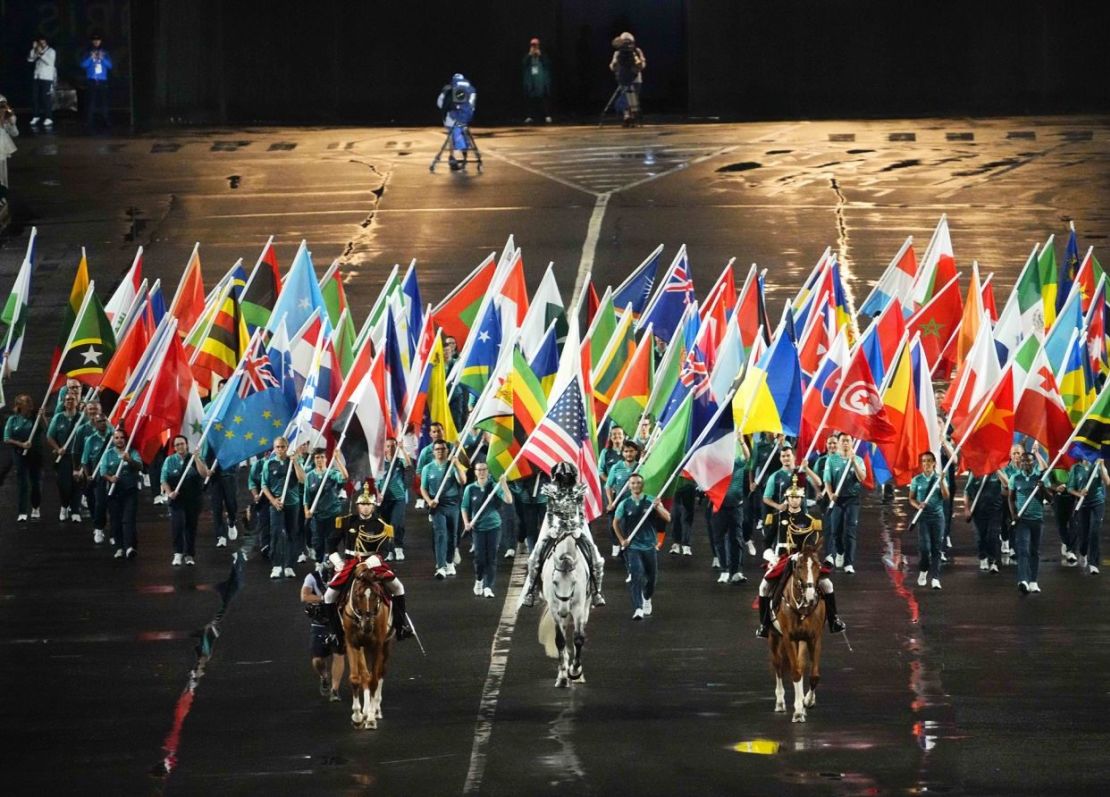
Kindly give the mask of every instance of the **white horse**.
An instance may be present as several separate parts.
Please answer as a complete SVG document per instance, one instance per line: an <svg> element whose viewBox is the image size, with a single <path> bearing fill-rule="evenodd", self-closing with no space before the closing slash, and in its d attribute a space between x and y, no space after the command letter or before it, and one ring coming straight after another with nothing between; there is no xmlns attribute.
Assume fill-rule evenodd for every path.
<svg viewBox="0 0 1110 797"><path fill-rule="evenodd" d="M539 640L549 657L560 660L555 687L568 687L571 681L584 682L581 653L585 640L585 630L591 607L590 584L590 565L580 551L573 534L564 531L556 540L553 551L544 564L542 572L543 596L548 608L541 615L538 632ZM567 643L573 639L574 651L572 656Z"/></svg>

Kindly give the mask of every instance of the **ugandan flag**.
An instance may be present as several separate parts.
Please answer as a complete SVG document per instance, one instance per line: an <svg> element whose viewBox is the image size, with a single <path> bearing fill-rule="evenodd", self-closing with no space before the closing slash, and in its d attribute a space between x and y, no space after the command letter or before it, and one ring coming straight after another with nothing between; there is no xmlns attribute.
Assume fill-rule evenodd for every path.
<svg viewBox="0 0 1110 797"><path fill-rule="evenodd" d="M191 370L201 396L209 394L217 381L230 378L247 349L249 338L241 310L232 293L232 288L228 284L219 300L213 304L204 323L197 334L185 343L190 354Z"/></svg>
<svg viewBox="0 0 1110 797"><path fill-rule="evenodd" d="M91 388L99 385L104 371L116 349L116 342L112 326L101 302L94 292L95 282L89 282L84 298L77 311L72 329L60 351L58 375L53 388L62 385L67 378L75 378Z"/></svg>

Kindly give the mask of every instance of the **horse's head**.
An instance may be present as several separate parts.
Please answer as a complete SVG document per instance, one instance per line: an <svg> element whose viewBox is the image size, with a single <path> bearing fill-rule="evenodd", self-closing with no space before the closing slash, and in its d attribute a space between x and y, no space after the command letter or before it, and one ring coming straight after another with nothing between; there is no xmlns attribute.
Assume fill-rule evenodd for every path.
<svg viewBox="0 0 1110 797"><path fill-rule="evenodd" d="M363 562L356 566L350 583L348 601L354 617L360 626L365 625L374 613L377 607L378 597L376 585L379 581L367 563Z"/></svg>
<svg viewBox="0 0 1110 797"><path fill-rule="evenodd" d="M806 613L816 606L819 596L817 585L821 577L821 564L819 555L816 549L806 546L798 555L793 567L791 576L793 599L794 604L800 613Z"/></svg>

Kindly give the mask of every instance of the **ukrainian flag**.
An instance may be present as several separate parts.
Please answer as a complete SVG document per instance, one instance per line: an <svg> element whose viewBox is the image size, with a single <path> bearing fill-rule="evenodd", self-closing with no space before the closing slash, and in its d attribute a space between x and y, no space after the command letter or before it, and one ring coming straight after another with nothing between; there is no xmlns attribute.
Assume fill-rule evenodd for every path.
<svg viewBox="0 0 1110 797"><path fill-rule="evenodd" d="M802 403L801 370L796 347L784 327L780 327L776 340L755 365L747 371L733 399L733 415L736 428L746 434L757 432L780 433L796 437L800 432Z"/></svg>

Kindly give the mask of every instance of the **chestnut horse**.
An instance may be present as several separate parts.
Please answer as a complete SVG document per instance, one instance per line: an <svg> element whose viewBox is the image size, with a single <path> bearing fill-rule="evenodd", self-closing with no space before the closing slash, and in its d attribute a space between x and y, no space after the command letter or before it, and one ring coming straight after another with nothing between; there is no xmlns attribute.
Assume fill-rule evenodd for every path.
<svg viewBox="0 0 1110 797"><path fill-rule="evenodd" d="M363 562L356 567L343 605L342 620L346 643L346 654L353 697L351 720L355 728L376 729L377 721L381 716L382 686L393 641L392 622L392 611L379 580Z"/></svg>
<svg viewBox="0 0 1110 797"><path fill-rule="evenodd" d="M806 722L806 708L814 706L816 701L816 690L820 680L819 664L826 611L818 586L821 575L821 562L817 547L806 546L797 554L787 578L777 610L769 639L772 667L776 677L775 712L785 712L784 678L789 675L794 685L794 705L793 722ZM804 681L806 675L809 680L807 692Z"/></svg>

